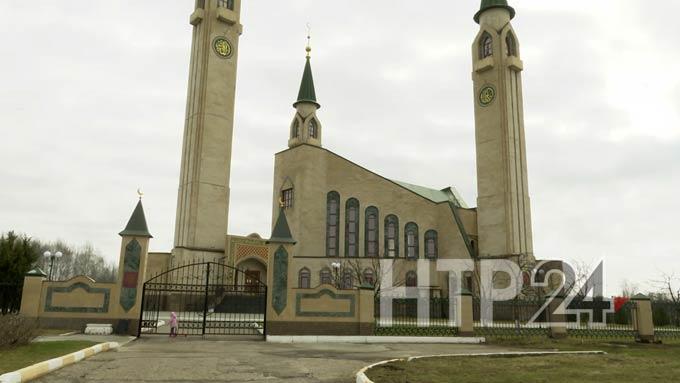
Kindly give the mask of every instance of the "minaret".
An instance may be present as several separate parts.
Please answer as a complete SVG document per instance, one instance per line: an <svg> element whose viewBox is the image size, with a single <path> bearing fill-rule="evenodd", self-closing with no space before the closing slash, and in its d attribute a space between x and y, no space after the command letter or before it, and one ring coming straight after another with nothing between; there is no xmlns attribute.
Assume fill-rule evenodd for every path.
<svg viewBox="0 0 680 383"><path fill-rule="evenodd" d="M515 15L514 9L509 6L506 0L482 0L480 11L473 18L481 26L472 48L475 107L477 174L478 180L478 219L479 253L481 257L496 256L533 255L531 216L527 177L527 166L523 111L523 103L521 73L523 69L518 41L510 22Z"/></svg>
<svg viewBox="0 0 680 383"><path fill-rule="evenodd" d="M242 31L240 16L241 0L197 0L195 9L190 18L193 29L186 113L173 255L182 258L203 258L223 255L228 225L229 190L238 48L239 37Z"/></svg>
<svg viewBox="0 0 680 383"><path fill-rule="evenodd" d="M292 106L296 109L296 113L290 127L290 132L288 146L293 147L304 143L317 146L321 146L322 132L322 127L316 115L316 111L320 108L320 104L317 102L316 97L310 60L311 47L309 43L311 37L307 35L308 43L306 49L306 62L300 87L297 100Z"/></svg>

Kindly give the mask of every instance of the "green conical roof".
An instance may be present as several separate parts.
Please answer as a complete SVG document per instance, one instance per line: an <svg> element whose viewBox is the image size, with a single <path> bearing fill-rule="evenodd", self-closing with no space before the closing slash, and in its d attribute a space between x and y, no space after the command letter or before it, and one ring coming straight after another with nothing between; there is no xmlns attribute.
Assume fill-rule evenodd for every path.
<svg viewBox="0 0 680 383"><path fill-rule="evenodd" d="M118 235L125 236L131 236L152 238L152 236L149 232L141 199L140 199L129 220L125 229Z"/></svg>
<svg viewBox="0 0 680 383"><path fill-rule="evenodd" d="M293 238L289 227L285 213L283 208L281 208L279 214L278 218L275 225L268 243L288 243L295 244L296 242Z"/></svg>
<svg viewBox="0 0 680 383"><path fill-rule="evenodd" d="M301 102L308 102L313 103L320 107L316 99L315 89L314 84L311 66L309 55L307 58L299 91L297 100L294 106Z"/></svg>
<svg viewBox="0 0 680 383"><path fill-rule="evenodd" d="M482 0L480 10L475 14L474 18L475 22L479 23L480 15L485 11L492 8L503 8L507 9L510 13L510 19L514 18L515 14L515 10L509 6L507 0Z"/></svg>

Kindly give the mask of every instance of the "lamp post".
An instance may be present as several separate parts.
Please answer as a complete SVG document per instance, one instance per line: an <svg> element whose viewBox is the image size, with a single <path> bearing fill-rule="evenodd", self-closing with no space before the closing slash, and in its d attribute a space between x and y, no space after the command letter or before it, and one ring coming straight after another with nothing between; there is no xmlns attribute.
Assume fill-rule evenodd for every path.
<svg viewBox="0 0 680 383"><path fill-rule="evenodd" d="M340 288L341 284L341 279L340 275L341 263L337 262L333 262L332 261L331 266L333 270L335 286L336 288Z"/></svg>
<svg viewBox="0 0 680 383"><path fill-rule="evenodd" d="M61 258L63 254L59 251L53 253L49 251L45 251L43 255L45 258L49 260L50 264L50 268L48 280L52 281L53 272L53 268L55 259Z"/></svg>

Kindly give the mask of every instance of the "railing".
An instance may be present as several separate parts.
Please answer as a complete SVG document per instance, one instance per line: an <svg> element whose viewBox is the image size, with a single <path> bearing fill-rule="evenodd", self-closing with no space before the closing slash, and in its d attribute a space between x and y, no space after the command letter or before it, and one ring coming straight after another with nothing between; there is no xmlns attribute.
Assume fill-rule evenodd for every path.
<svg viewBox="0 0 680 383"><path fill-rule="evenodd" d="M480 298L473 298L473 315L475 335L482 336L532 336L537 335L546 336L550 330L545 320L545 313L541 313L533 323L529 323L535 314L539 312L545 302L543 299L532 299L526 298L507 301L493 301L492 321L482 321L482 315L481 314L482 306Z"/></svg>
<svg viewBox="0 0 680 383"><path fill-rule="evenodd" d="M0 282L0 315L4 315L18 313L20 309L22 293L22 285L13 283Z"/></svg>
<svg viewBox="0 0 680 383"><path fill-rule="evenodd" d="M660 301L652 301L652 309L655 332L655 337L662 339L667 338L671 338L680 339L680 302L665 301Z"/></svg>
<svg viewBox="0 0 680 383"><path fill-rule="evenodd" d="M376 297L375 304L375 316L376 326L375 331L376 335L407 336L453 336L457 335L458 330L454 319L449 317L449 298L429 298L429 309L427 314L420 318L418 314L418 300L414 298L412 299L391 299L392 311L392 316L381 317L381 302L380 297Z"/></svg>

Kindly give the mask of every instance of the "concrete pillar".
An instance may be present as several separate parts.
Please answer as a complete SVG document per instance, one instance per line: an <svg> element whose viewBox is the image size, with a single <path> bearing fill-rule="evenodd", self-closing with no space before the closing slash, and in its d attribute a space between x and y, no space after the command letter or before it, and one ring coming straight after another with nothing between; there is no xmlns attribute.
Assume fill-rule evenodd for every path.
<svg viewBox="0 0 680 383"><path fill-rule="evenodd" d="M37 318L39 317L43 282L46 281L46 274L38 268L36 268L25 275L22 294L20 313L23 317Z"/></svg>
<svg viewBox="0 0 680 383"><path fill-rule="evenodd" d="M567 337L566 316L564 313L564 310L558 310L558 307L562 304L564 300L564 296L558 294L550 303L548 307L548 317L550 325L550 337L556 339L561 339Z"/></svg>
<svg viewBox="0 0 680 383"><path fill-rule="evenodd" d="M358 289L358 295L359 301L358 305L359 311L358 313L359 335L374 335L375 319L375 295L373 287L366 286L366 287L363 286Z"/></svg>
<svg viewBox="0 0 680 383"><path fill-rule="evenodd" d="M465 290L461 293L460 300L460 323L458 324L460 336L474 336L474 331L473 308L472 293L469 291Z"/></svg>
<svg viewBox="0 0 680 383"><path fill-rule="evenodd" d="M637 332L637 341L645 343L653 342L655 337L654 332L653 316L650 298L642 294L638 294L631 298L631 300L634 304L633 315L633 321L634 327Z"/></svg>

